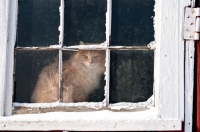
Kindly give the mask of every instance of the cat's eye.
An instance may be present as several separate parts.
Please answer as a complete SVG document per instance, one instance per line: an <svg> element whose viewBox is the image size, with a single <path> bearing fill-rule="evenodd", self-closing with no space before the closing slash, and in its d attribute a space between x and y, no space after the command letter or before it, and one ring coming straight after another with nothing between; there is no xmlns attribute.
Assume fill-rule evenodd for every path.
<svg viewBox="0 0 200 132"><path fill-rule="evenodd" d="M97 55L93 57L96 59L100 57L101 56Z"/></svg>
<svg viewBox="0 0 200 132"><path fill-rule="evenodd" d="M82 55L83 57L87 59L89 57L86 55Z"/></svg>

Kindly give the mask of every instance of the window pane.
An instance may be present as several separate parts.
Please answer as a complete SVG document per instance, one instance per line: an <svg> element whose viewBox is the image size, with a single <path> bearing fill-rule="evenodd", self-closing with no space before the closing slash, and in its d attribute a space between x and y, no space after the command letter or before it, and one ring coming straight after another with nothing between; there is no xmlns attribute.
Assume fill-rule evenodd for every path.
<svg viewBox="0 0 200 132"><path fill-rule="evenodd" d="M106 29L105 25L106 19L106 4L107 0L65 0L65 21L64 26L65 24L64 33L65 31L64 40L64 45L67 46L75 45L79 44L79 41L81 41L89 43L100 43L105 41L105 33Z"/></svg>
<svg viewBox="0 0 200 132"><path fill-rule="evenodd" d="M78 51L64 51L63 54L63 81L62 79L63 85L62 83L63 89L63 102L87 102L85 101L92 102L99 102L103 101L104 97L104 90L105 82L104 78L105 66L105 51L101 51L95 50L97 51L91 50L82 50Z"/></svg>
<svg viewBox="0 0 200 132"><path fill-rule="evenodd" d="M31 96L33 91L36 86L38 80L38 76L42 69L46 66L58 60L58 51L56 50L48 50L44 51L40 50L16 50L16 57L15 76L15 83L14 98L14 102L22 102L20 103L26 102L30 102L31 100ZM47 76L45 76L43 77L44 83L42 84L47 84L45 81L46 78L47 80ZM49 73L49 78L51 77Z"/></svg>
<svg viewBox="0 0 200 132"><path fill-rule="evenodd" d="M155 1L153 0L113 0L112 3L112 18L111 39L112 39L111 44L113 46L117 46L121 45L126 46L145 46L150 42L154 40L154 30L153 25L154 7Z"/></svg>
<svg viewBox="0 0 200 132"><path fill-rule="evenodd" d="M136 102L145 101L150 97L152 96L153 92L153 82L154 56L154 52L150 50L143 50L145 51L139 50L134 51L132 50L115 51L111 51L111 63L110 70L111 68L110 75L110 103L123 102Z"/></svg>
<svg viewBox="0 0 200 132"><path fill-rule="evenodd" d="M18 16L17 37L17 46L25 47L30 46L48 46L58 44L59 38L59 33L58 28L60 24L60 15L59 11L60 1L58 0L19 0L19 12Z"/></svg>

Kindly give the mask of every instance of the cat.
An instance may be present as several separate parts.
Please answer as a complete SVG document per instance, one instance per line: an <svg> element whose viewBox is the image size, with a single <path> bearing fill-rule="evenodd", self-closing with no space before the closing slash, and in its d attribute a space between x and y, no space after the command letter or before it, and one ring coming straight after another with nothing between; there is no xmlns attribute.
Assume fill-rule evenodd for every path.
<svg viewBox="0 0 200 132"><path fill-rule="evenodd" d="M84 102L88 100L89 96L100 84L100 79L103 74L104 74L105 70L105 51L101 50L80 50L71 56L69 60L65 61L63 61L62 76L62 88L63 95L62 93L63 101L61 101L65 103L72 102ZM58 62L55 62L43 68L39 75L36 85L32 94L31 101L33 103L44 103L57 102L59 99L59 85ZM87 43L80 42L80 44L85 44Z"/></svg>

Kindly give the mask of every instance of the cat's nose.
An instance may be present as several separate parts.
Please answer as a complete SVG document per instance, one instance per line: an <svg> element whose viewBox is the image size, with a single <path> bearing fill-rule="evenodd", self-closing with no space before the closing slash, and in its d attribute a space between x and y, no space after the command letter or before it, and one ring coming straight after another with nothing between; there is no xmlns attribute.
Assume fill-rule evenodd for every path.
<svg viewBox="0 0 200 132"><path fill-rule="evenodd" d="M89 61L90 66L93 62L94 61Z"/></svg>

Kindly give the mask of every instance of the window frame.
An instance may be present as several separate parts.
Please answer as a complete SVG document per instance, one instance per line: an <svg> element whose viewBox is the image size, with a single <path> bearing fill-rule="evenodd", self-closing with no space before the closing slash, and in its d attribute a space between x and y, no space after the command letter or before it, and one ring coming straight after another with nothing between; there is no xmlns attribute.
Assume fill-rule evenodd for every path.
<svg viewBox="0 0 200 132"><path fill-rule="evenodd" d="M88 115L94 112L79 113L82 118L77 122L79 118L60 120L59 116L54 115L54 119L50 120L47 116L44 120L44 115L52 114L50 113L45 114L15 115L11 115L12 109L12 92L13 86L12 82L13 78L14 48L16 38L17 12L17 1L6 0L8 1L0 1L0 19L2 23L0 30L0 51L2 58L0 61L0 114L0 121L3 125L0 126L0 130L181 130L182 122L184 119L184 80L186 83L188 79L184 79L184 62L185 64L184 55L184 48L185 44L182 38L182 28L184 12L184 7L188 5L188 0L183 0L172 2L155 0L155 39L156 43L155 56L154 72L155 106L146 111L130 112L121 112L117 114L122 116L124 118L116 118L116 112L107 113L105 110L103 114L101 110L95 114L99 114L105 118L101 119L100 117L91 120ZM68 116L73 113L67 112L60 114L63 116ZM144 118L138 119L139 115L144 115ZM37 117L36 120L29 118L31 117ZM192 68L192 64L188 64ZM54 114L59 115L59 112ZM111 2L111 0L106 1ZM128 117L128 119L124 117Z"/></svg>

